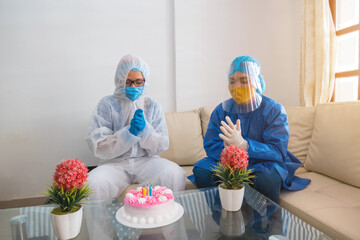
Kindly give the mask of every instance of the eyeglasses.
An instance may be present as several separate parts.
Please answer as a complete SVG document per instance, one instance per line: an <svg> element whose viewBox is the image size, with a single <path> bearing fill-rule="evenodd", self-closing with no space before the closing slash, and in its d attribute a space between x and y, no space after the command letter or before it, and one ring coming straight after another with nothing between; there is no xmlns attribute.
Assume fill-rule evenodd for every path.
<svg viewBox="0 0 360 240"><path fill-rule="evenodd" d="M142 86L143 86L143 85L145 81L145 79L139 79L133 80L127 79L126 82L126 86L131 86L133 84L137 87Z"/></svg>

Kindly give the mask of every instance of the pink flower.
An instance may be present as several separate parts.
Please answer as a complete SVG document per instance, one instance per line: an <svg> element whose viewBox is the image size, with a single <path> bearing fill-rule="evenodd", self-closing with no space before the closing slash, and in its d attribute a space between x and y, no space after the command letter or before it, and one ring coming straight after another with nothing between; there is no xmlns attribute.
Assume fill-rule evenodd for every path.
<svg viewBox="0 0 360 240"><path fill-rule="evenodd" d="M84 183L87 181L88 171L88 170L84 163L83 162L77 159L69 159L62 162L56 166L56 169L53 178L54 182L61 188L65 189L69 192L73 187L80 189L82 188Z"/></svg>
<svg viewBox="0 0 360 240"><path fill-rule="evenodd" d="M247 168L248 164L248 154L246 150L242 148L240 150L237 146L233 145L228 145L221 153L221 154L220 158L221 162L225 168L232 168L234 171L238 169L244 170Z"/></svg>

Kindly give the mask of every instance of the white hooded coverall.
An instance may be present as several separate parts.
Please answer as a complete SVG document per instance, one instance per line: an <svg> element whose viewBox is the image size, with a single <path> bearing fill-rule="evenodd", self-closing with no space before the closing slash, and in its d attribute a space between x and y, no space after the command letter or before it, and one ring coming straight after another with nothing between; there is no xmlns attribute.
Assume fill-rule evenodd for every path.
<svg viewBox="0 0 360 240"><path fill-rule="evenodd" d="M137 183L141 186L152 185L158 185L165 186L175 191L179 191L184 190L186 175L182 168L175 163L166 159L161 158L157 155L168 149L169 141L165 118L160 104L151 98L144 96L146 89L149 84L149 67L143 60L138 57L131 55L127 55L121 59L118 65L115 76L115 84L116 88L114 94L101 99L96 108L90 120L87 137L86 140L95 156L101 159L99 166L90 172L88 177L89 187L94 190L89 199L110 199L119 196L130 184ZM132 101L126 96L125 87L128 74L131 69L140 70L144 76L145 81L144 90L138 99ZM129 132L130 122L134 115L135 111L140 108L143 109L146 124L144 130L135 136Z"/></svg>

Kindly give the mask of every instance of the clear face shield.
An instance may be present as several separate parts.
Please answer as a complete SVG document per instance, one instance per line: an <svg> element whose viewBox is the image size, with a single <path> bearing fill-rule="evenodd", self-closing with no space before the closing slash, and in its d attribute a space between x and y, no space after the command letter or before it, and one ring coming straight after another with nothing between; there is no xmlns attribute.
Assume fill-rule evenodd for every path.
<svg viewBox="0 0 360 240"><path fill-rule="evenodd" d="M261 94L263 90L262 78L260 74L260 68L255 62L245 61L238 64L232 64L231 67L228 80L228 87L231 95L233 99L237 104L233 106L226 106L226 110L230 110L230 107L234 111L238 113L245 113L253 111L257 109L261 103L262 99Z"/></svg>

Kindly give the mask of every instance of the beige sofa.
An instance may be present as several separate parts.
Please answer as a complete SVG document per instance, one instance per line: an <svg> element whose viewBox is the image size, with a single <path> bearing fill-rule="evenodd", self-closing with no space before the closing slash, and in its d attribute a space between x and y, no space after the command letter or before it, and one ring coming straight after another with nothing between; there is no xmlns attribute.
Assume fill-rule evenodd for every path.
<svg viewBox="0 0 360 240"><path fill-rule="evenodd" d="M301 191L291 192L282 191L279 204L334 239L360 239L360 102L352 102L350 103L338 103L322 104L313 108L297 107L287 107L286 110L288 115L290 136L289 141L289 150L303 162L303 166L295 174L312 180L311 184L305 189ZM213 107L203 107L197 110L165 114L169 133L170 147L161 156L177 163L184 168L188 175L192 175L192 167L195 162L206 156L203 146L203 139ZM194 184L187 180L186 189L196 188ZM134 184L128 188L135 188Z"/></svg>
<svg viewBox="0 0 360 240"><path fill-rule="evenodd" d="M282 192L280 198L280 205L335 239L360 239L360 102L349 102L347 103L338 103L320 104L313 108L290 107L286 108L288 116L290 136L288 149L303 162L303 166L297 172L298 176L312 179L311 184L302 191L292 192Z"/></svg>

